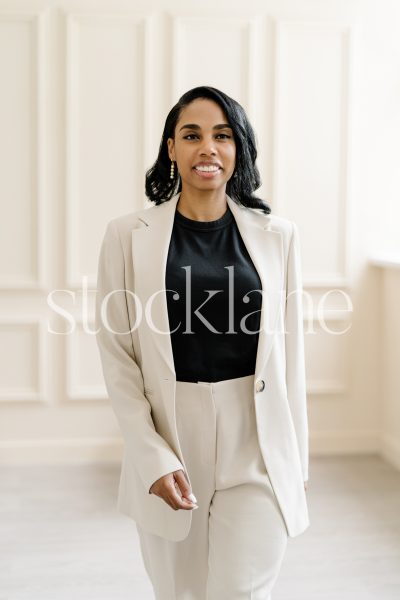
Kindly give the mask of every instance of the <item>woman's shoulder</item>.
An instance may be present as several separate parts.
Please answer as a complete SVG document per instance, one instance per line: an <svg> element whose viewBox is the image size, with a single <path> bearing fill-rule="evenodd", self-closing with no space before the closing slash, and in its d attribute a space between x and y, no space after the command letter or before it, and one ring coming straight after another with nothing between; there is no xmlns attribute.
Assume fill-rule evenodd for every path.
<svg viewBox="0 0 400 600"><path fill-rule="evenodd" d="M293 231L294 226L294 222L287 218L272 213L268 214L264 213L261 209L257 209L249 208L248 210L252 213L253 217L264 229L277 231L281 233L285 236L291 236Z"/></svg>
<svg viewBox="0 0 400 600"><path fill-rule="evenodd" d="M140 226L145 223L141 219L146 217L146 213L155 209L156 207L155 205L151 205L151 206L120 214L116 216L109 220L108 225L115 228L121 236L127 235L136 227Z"/></svg>

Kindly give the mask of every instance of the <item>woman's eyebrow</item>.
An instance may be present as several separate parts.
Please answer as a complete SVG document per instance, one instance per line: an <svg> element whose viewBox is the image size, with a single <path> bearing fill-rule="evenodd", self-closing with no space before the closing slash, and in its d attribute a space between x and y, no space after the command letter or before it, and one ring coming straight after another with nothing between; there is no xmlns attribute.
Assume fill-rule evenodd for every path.
<svg viewBox="0 0 400 600"><path fill-rule="evenodd" d="M186 124L182 126L179 131L180 131L183 129L194 129L198 130L202 128L197 124ZM213 129L223 129L227 128L232 129L229 124L218 124L214 126Z"/></svg>

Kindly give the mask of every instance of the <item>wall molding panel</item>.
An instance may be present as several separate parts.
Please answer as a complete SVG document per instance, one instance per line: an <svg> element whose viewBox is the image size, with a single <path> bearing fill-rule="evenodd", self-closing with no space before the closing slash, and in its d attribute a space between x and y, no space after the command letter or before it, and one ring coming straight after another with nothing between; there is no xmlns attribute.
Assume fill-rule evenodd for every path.
<svg viewBox="0 0 400 600"><path fill-rule="evenodd" d="M175 103L180 95L186 90L197 85L213 85L227 90L244 103L250 115L254 113L255 100L257 92L257 83L256 70L260 32L260 23L261 17L237 17L214 14L212 17L196 16L178 16L174 14L170 15L172 23L171 32L172 61L171 72L172 77L171 94L171 104ZM224 75L223 63L225 58L218 58L215 51L205 52L207 45L207 36L214 40L217 33L220 45L225 41L224 56L229 53L234 56L234 62L237 66L238 74L233 82L229 71L227 75L226 86L223 81ZM203 76L200 84L196 73L196 63L202 71L203 63L207 63L207 81ZM202 46L196 45L196 39L203 38ZM237 85L236 89L232 90L232 85ZM198 82L193 82L194 77Z"/></svg>
<svg viewBox="0 0 400 600"><path fill-rule="evenodd" d="M3 168L1 195L7 199L9 226L2 236L4 245L5 268L0 269L0 289L14 291L44 290L47 286L46 255L46 189L45 180L46 146L45 84L46 80L46 26L47 12L8 12L0 10L0 34L1 52L4 58L0 62L0 75L2 90L3 122L1 128L3 132L0 144L0 155ZM11 253L5 249L14 246L15 251ZM20 216L29 214L30 219L24 219ZM14 56L11 65L7 56ZM17 247L16 242L18 238L21 240Z"/></svg>
<svg viewBox="0 0 400 600"><path fill-rule="evenodd" d="M102 374L99 354L97 349L95 336L84 331L82 319L76 319L76 327L75 331L65 337L65 349L66 363L65 367L66 377L66 389L65 396L67 400L75 402L88 400L93 401L104 400L108 401L108 395L102 379ZM99 383L85 384L81 379L81 371L86 369L92 371L93 367L90 363L84 362L93 358L93 353L96 360ZM94 331L94 319L89 322L89 330ZM86 337L90 335L90 342ZM87 342L89 347L83 345Z"/></svg>
<svg viewBox="0 0 400 600"><path fill-rule="evenodd" d="M332 249L328 257L322 258L317 254L304 254L304 286L312 288L349 287L350 260L351 198L352 119L356 28L354 23L321 21L287 20L277 18L275 22L275 60L274 163L273 194L275 211L295 220L298 225L302 239L311 237L314 241L313 248L320 241L326 243L327 230ZM315 219L310 219L309 215L315 215Z"/></svg>
<svg viewBox="0 0 400 600"><path fill-rule="evenodd" d="M143 185L144 159L146 154L145 133L147 122L146 109L149 99L148 52L150 43L151 19L148 15L139 13L66 12L66 189L65 193L66 229L66 283L71 288L80 288L82 276L88 276L89 285L96 286L96 273L88 270L94 262L87 254L95 247L85 248L85 241L91 232L91 221L99 210L99 220L106 223L112 214L124 213L135 209L132 200ZM124 189L118 190L122 177L126 177L125 187L130 185L131 194ZM125 132L122 122L123 110L130 119ZM108 165L115 165L115 175L105 176ZM103 49L101 69L97 63L99 48ZM96 131L96 125L100 120L103 127L101 132ZM134 168L126 156L131 152ZM116 152L121 162L112 160ZM99 165L98 177L96 181L96 164ZM104 202L108 200L108 209L104 210ZM125 144L125 153L118 144ZM131 114L128 112L132 98ZM90 116L97 111L98 117ZM87 126L83 128L83 119Z"/></svg>
<svg viewBox="0 0 400 600"><path fill-rule="evenodd" d="M2 357L2 372L0 390L0 402L5 404L28 403L48 403L47 386L47 359L49 355L47 347L46 322L44 318L24 316L16 317L0 317L0 331L1 347L9 349ZM20 383L21 378L26 380L25 386Z"/></svg>

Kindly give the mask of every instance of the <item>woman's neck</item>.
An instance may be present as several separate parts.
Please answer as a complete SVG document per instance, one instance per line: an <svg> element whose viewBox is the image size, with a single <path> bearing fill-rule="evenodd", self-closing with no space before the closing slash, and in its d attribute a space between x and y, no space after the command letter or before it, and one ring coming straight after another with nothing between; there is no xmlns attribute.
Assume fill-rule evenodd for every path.
<svg viewBox="0 0 400 600"><path fill-rule="evenodd" d="M203 198L190 196L190 198L182 192L181 192L176 208L184 216L193 220L204 221L213 221L222 217L225 213L227 209L227 201L225 192L221 195L217 194L213 197Z"/></svg>

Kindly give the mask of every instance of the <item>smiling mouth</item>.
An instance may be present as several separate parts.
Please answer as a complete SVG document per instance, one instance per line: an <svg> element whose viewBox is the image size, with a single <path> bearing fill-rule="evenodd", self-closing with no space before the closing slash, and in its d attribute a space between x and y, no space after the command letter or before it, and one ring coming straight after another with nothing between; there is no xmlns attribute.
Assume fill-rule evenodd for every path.
<svg viewBox="0 0 400 600"><path fill-rule="evenodd" d="M216 166L208 167L194 167L194 170L202 172L210 173L220 171L218 170L223 170L217 164Z"/></svg>
<svg viewBox="0 0 400 600"><path fill-rule="evenodd" d="M221 173L223 168L219 167L211 169L203 169L195 167L193 169L200 178L205 179L211 179L215 177Z"/></svg>

